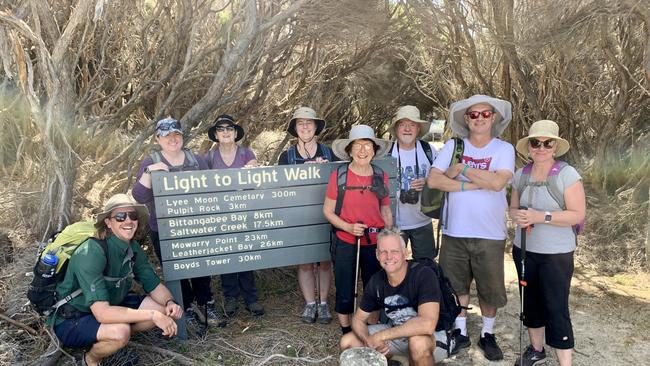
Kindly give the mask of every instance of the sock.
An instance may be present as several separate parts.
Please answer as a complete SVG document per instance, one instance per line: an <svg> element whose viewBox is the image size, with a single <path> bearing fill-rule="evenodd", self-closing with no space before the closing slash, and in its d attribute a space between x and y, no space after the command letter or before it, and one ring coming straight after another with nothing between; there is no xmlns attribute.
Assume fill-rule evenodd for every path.
<svg viewBox="0 0 650 366"><path fill-rule="evenodd" d="M488 333L493 334L493 330L495 319L495 317L491 318L490 318L483 316L482 318L483 324L481 332L481 337L483 337L485 333Z"/></svg>
<svg viewBox="0 0 650 366"><path fill-rule="evenodd" d="M327 301L325 300L320 300L320 304L323 305L327 305Z"/></svg>
<svg viewBox="0 0 650 366"><path fill-rule="evenodd" d="M467 336L466 321L466 317L460 317L460 316L455 319L455 327L461 331L461 335L466 336Z"/></svg>
<svg viewBox="0 0 650 366"><path fill-rule="evenodd" d="M317 303L314 301L310 301L312 302L307 302L307 305L314 305Z"/></svg>
<svg viewBox="0 0 650 366"><path fill-rule="evenodd" d="M352 330L351 326L347 326L343 327L342 325L341 330L343 335L344 335L352 331Z"/></svg>

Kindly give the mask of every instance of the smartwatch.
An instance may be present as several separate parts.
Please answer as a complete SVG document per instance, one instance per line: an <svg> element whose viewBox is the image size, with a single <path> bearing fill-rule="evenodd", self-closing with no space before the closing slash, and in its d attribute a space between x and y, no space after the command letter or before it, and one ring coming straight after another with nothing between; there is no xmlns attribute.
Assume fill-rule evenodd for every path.
<svg viewBox="0 0 650 366"><path fill-rule="evenodd" d="M547 211L545 213L544 219L544 223L548 223L547 224L551 222L552 218L551 212Z"/></svg>
<svg viewBox="0 0 650 366"><path fill-rule="evenodd" d="M151 174L151 171L148 166L144 169L144 174Z"/></svg>

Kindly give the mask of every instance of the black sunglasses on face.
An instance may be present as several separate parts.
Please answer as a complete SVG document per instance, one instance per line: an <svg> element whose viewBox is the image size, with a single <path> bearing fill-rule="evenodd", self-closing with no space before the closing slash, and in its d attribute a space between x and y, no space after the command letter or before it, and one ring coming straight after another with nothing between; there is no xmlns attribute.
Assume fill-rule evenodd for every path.
<svg viewBox="0 0 650 366"><path fill-rule="evenodd" d="M219 132L234 131L235 128L232 126L218 126L217 128L216 126L216 131Z"/></svg>
<svg viewBox="0 0 650 366"><path fill-rule="evenodd" d="M467 117L468 115L470 119L478 119L480 115L481 116L486 119L491 117L494 113L495 112L488 110L484 110L486 111L471 111L466 113Z"/></svg>
<svg viewBox="0 0 650 366"><path fill-rule="evenodd" d="M124 222L128 216L129 220L136 221L138 220L138 215L136 211L130 211L126 212L119 212L112 216L113 219L118 222Z"/></svg>
<svg viewBox="0 0 650 366"><path fill-rule="evenodd" d="M556 140L552 139L544 140L546 141L541 141L537 139L531 138L529 141L530 147L534 149L538 149L542 146L546 149L551 149L555 146Z"/></svg>

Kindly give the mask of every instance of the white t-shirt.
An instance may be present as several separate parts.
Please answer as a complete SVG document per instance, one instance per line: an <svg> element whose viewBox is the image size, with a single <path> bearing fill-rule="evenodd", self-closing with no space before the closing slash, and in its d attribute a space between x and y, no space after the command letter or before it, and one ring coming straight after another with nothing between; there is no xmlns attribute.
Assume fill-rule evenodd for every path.
<svg viewBox="0 0 650 366"><path fill-rule="evenodd" d="M459 192L449 192L449 198L444 211L441 215L446 224L443 228L443 233L448 236L467 238L478 238L496 240L503 240L507 237L506 220L506 212L508 207L505 188L498 192L482 189ZM486 146L479 148L473 146L465 137L462 162L472 168L491 171L506 170L514 174L515 160L514 148L511 144L494 137ZM434 162L432 166L444 172L448 169L453 153L454 141L449 139ZM468 181L463 175L456 178Z"/></svg>
<svg viewBox="0 0 650 366"><path fill-rule="evenodd" d="M418 178L426 178L430 169L431 165L423 149L418 141L415 149L407 150L399 148L399 158L398 162L401 178L400 187L397 193L396 223L399 228L405 230L410 230L427 225L431 225L431 219L422 213L420 209L420 201L414 204L404 204L399 201L400 190L408 190L410 187L410 182ZM394 144L391 156L398 158L398 151L397 144ZM416 162L415 153L417 150L417 158L418 168L416 172ZM436 151L432 149L433 160L436 156Z"/></svg>

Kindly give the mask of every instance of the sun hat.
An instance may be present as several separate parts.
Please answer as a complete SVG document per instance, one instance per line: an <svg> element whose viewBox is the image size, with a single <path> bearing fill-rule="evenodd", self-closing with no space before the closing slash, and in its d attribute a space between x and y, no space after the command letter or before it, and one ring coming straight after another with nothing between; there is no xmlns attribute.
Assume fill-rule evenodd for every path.
<svg viewBox="0 0 650 366"><path fill-rule="evenodd" d="M555 151L555 156L562 156L569 150L570 146L569 142L559 136L559 127L557 123L551 120L539 120L531 125L528 136L521 138L516 145L516 150L526 157L529 153L528 142L530 138L545 137L555 139L557 142L557 147Z"/></svg>
<svg viewBox="0 0 650 366"><path fill-rule="evenodd" d="M231 115L223 114L218 116L214 122L214 124L208 131L208 135L209 139L215 142L219 142L216 136L216 130L218 126L226 125L231 126L235 128L236 132L235 142L240 141L244 136L244 129L239 124L235 124L235 120Z"/></svg>
<svg viewBox="0 0 650 366"><path fill-rule="evenodd" d="M397 137L397 131L396 131L398 122L403 119L407 119L420 125L419 133L418 134L418 138L423 137L427 132L428 134L431 124L431 122L420 119L420 112L418 108L410 105L406 105L399 108L393 118L389 130L392 136Z"/></svg>
<svg viewBox="0 0 650 366"><path fill-rule="evenodd" d="M138 221L145 225L149 219L149 213L147 208L145 205L137 203L130 195L120 193L109 198L104 207L103 212L99 213L96 218L95 225L96 228L100 228L105 226L104 219L110 216L113 209L125 207L131 207L135 209L138 215Z"/></svg>
<svg viewBox="0 0 650 366"><path fill-rule="evenodd" d="M170 117L159 120L156 124L156 128L155 130L156 136L161 136L163 137L168 135L173 132L177 132L182 135L183 133L180 122L173 118Z"/></svg>
<svg viewBox="0 0 650 366"><path fill-rule="evenodd" d="M469 129L464 117L467 110L474 105L485 103L493 107L495 114L495 121L492 127L492 136L497 138L507 127L512 119L512 111L511 102L483 95L474 95L469 98L452 103L450 107L450 126L451 130L461 137L468 137L469 133Z"/></svg>
<svg viewBox="0 0 650 366"><path fill-rule="evenodd" d="M375 157L380 157L385 154L392 143L387 140L376 138L374 131L369 125L354 125L349 132L349 137L346 139L336 139L332 144L332 150L336 156L342 159L349 159L349 156L345 149L349 144L359 139L368 139L374 141L379 147L378 151L376 152Z"/></svg>
<svg viewBox="0 0 650 366"><path fill-rule="evenodd" d="M296 121L298 118L309 119L314 120L316 127L315 135L319 135L323 130L326 126L326 121L323 119L316 116L316 112L310 107L299 107L293 114L289 123L286 130L289 134L295 137L298 137L295 126L296 126Z"/></svg>

